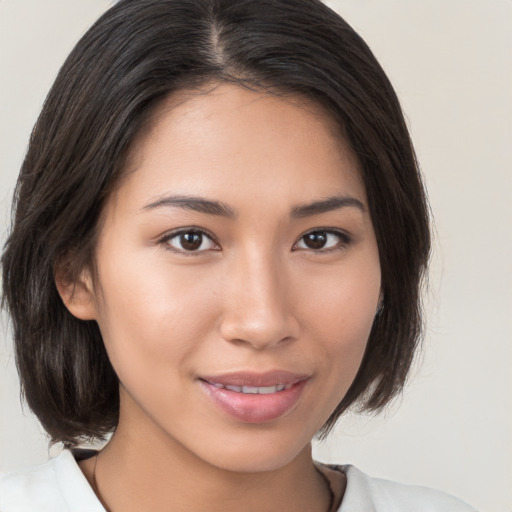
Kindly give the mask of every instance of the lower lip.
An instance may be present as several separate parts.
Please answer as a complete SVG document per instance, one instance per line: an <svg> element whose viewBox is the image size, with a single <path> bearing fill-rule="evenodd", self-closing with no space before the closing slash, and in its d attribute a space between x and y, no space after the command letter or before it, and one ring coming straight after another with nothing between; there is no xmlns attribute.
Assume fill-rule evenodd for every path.
<svg viewBox="0 0 512 512"><path fill-rule="evenodd" d="M217 387L205 381L200 381L209 396L225 413L234 418L245 423L265 423L273 421L284 415L294 407L298 401L307 382L306 379L295 384L288 389L270 394L246 394Z"/></svg>

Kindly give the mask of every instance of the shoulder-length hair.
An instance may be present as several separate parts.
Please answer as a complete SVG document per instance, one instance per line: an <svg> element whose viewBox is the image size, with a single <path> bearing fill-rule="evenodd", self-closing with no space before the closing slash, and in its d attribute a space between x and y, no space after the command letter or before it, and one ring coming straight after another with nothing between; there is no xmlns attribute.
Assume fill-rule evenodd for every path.
<svg viewBox="0 0 512 512"><path fill-rule="evenodd" d="M374 322L362 363L350 389L321 431L327 433L340 415L352 405L362 410L378 411L403 389L421 334L420 289L430 250L428 205L403 114L392 86L366 44L342 18L318 0L121 0L103 15L80 40L61 69L34 128L15 191L12 229L2 256L3 302L12 320L17 365L25 399L53 440L71 447L86 438L101 438L116 428L119 412L119 382L108 358L96 322L76 319L65 307L55 286L54 268L65 260L70 279L93 260L100 213L123 173L123 163L132 142L159 103L174 92L216 82L229 82L278 94L300 95L321 104L338 124L359 161L378 245L382 277L382 306Z"/></svg>

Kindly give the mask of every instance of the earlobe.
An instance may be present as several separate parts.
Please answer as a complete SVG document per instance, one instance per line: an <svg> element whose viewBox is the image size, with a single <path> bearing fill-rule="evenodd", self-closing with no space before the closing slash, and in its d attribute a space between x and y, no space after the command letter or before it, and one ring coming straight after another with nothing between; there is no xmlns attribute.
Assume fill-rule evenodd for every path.
<svg viewBox="0 0 512 512"><path fill-rule="evenodd" d="M55 283L60 296L64 304L71 314L81 320L96 320L96 306L91 273L89 269L85 268L75 278L67 265L61 265L55 271Z"/></svg>

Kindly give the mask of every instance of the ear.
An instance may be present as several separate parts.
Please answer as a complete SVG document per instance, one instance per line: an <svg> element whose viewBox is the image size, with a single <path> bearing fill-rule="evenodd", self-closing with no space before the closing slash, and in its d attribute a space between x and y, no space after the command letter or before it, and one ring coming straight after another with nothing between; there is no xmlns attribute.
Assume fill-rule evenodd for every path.
<svg viewBox="0 0 512 512"><path fill-rule="evenodd" d="M92 276L90 269L85 266L77 275L71 270L69 262L61 262L55 269L54 274L56 287L64 304L71 314L77 318L83 320L95 320L97 316L96 304Z"/></svg>

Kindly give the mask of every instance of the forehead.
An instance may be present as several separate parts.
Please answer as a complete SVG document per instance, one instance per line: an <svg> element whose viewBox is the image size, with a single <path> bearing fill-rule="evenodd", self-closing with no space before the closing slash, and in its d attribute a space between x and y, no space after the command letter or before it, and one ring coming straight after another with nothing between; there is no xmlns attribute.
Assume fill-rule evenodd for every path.
<svg viewBox="0 0 512 512"><path fill-rule="evenodd" d="M360 177L359 162L343 136L339 126L323 107L304 97L251 91L235 85L223 84L198 91L181 91L170 96L155 109L150 121L134 142L126 165L127 181L136 181L135 191L154 197L167 192L231 196L238 202L247 192L251 197L260 192L269 200L292 198L297 201L306 200L312 195L324 196L339 192L348 192L358 195L365 201L365 191Z"/></svg>

